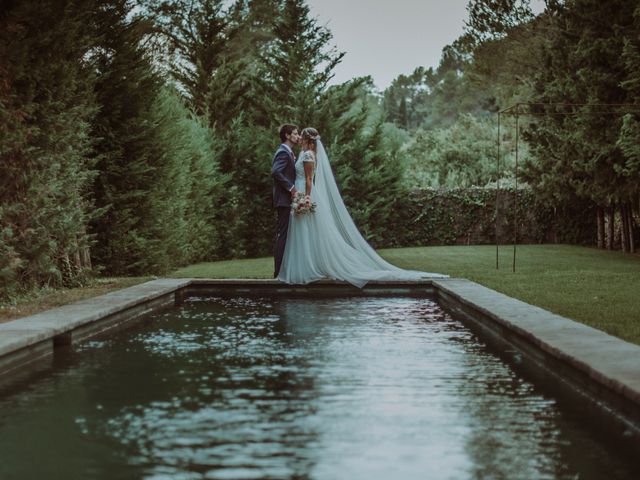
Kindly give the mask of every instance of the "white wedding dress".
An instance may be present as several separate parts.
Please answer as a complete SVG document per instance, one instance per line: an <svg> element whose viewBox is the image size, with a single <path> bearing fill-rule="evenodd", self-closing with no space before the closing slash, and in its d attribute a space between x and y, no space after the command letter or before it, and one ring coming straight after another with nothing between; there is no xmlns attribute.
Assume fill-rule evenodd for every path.
<svg viewBox="0 0 640 480"><path fill-rule="evenodd" d="M305 284L325 278L346 281L361 288L370 280L414 280L426 278L442 278L446 275L401 269L390 264L380 257L361 235L347 211L334 179L326 152L318 138L315 177L311 192L311 200L316 203L316 212L299 215L291 213L284 255L278 279L288 284ZM297 190L304 193L306 189L304 162L314 162L312 151L302 151L295 163L296 174L295 185Z"/></svg>

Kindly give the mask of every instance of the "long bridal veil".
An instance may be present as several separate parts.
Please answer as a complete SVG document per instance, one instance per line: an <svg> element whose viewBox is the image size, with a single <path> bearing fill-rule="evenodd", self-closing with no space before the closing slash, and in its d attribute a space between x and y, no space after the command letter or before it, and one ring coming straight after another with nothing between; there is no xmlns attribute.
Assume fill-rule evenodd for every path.
<svg viewBox="0 0 640 480"><path fill-rule="evenodd" d="M320 139L317 139L317 160L313 198L317 205L315 214L319 235L328 236L331 241L318 243L319 251L315 252L320 258L328 276L348 281L360 287L370 280L413 280L428 277L443 278L447 275L401 269L389 263L379 256L361 235L346 208L334 178L326 151ZM343 241L338 238L330 238L338 235ZM325 243L325 248L320 244Z"/></svg>

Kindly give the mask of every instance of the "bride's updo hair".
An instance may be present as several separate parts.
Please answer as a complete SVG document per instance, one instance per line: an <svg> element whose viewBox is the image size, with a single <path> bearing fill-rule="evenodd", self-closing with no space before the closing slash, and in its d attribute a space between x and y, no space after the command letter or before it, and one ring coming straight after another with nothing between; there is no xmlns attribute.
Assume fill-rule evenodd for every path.
<svg viewBox="0 0 640 480"><path fill-rule="evenodd" d="M319 132L315 128L311 127L307 127L302 130L301 135L301 139L312 147L314 151L317 149L317 141L320 137Z"/></svg>

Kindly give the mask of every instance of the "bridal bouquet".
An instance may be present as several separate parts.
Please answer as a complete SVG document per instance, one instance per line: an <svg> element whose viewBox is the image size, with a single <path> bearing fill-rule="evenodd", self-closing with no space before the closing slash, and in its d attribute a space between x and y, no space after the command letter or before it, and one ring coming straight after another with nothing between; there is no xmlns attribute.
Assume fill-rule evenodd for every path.
<svg viewBox="0 0 640 480"><path fill-rule="evenodd" d="M302 215L307 213L311 213L315 212L316 203L311 201L310 197L301 192L297 192L292 201L291 207L293 212L297 215Z"/></svg>

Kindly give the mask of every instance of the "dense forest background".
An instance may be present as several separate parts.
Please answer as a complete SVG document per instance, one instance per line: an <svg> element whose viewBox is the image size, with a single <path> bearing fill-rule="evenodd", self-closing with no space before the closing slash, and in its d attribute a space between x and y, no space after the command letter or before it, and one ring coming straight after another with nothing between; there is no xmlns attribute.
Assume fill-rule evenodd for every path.
<svg viewBox="0 0 640 480"><path fill-rule="evenodd" d="M563 211L564 239L586 240L574 232L590 228L597 246L634 251L640 200L640 0L547 0L545 12L534 16L526 0L469 0L465 34L443 49L439 66L401 75L383 92L376 91L370 78L357 78L339 85L331 85L332 72L344 55L332 43L331 32L312 17L304 0L37 0L0 0L0 297L40 285L78 285L96 273L113 275L160 274L193 261L270 255L274 223L271 201L271 157L278 143L277 127L285 121L318 128L328 148L338 183L357 225L375 246L456 242L456 236L437 230L435 205L444 205L468 220L475 204L491 205L497 187L513 192L515 127L510 116L501 129L501 163L498 169L496 112L518 102L536 102L519 121L522 205L540 218ZM617 104L610 114L583 104ZM411 228L427 211L432 222ZM546 234L538 231L533 239L544 242Z"/></svg>

